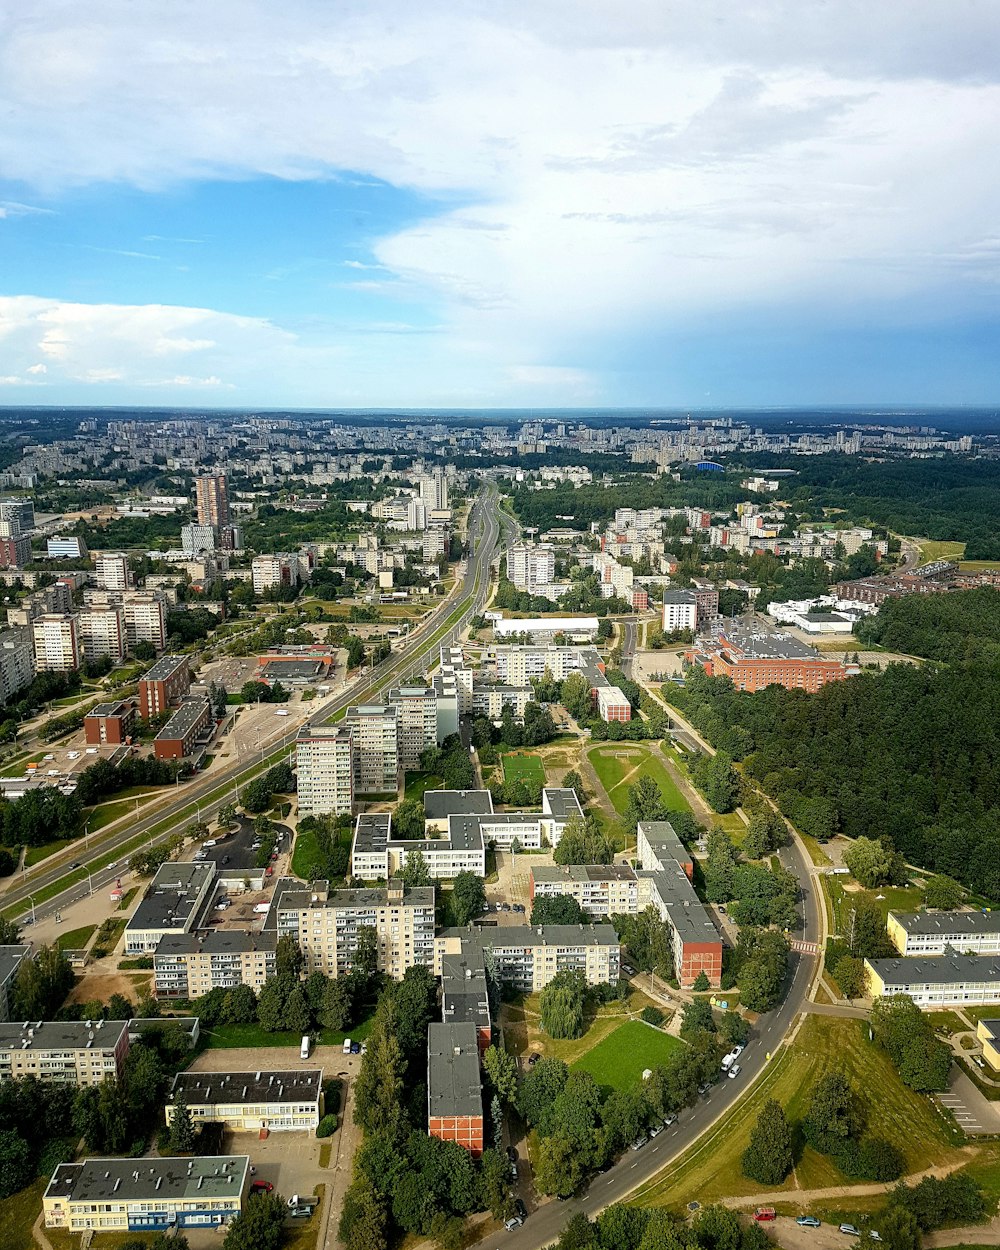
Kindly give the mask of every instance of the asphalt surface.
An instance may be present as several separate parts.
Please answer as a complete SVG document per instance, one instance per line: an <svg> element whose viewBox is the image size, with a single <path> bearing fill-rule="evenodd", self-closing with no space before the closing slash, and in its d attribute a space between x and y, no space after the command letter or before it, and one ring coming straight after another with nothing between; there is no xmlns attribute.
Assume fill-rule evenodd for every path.
<svg viewBox="0 0 1000 1250"><path fill-rule="evenodd" d="M573 1215L581 1212L592 1218L610 1204L622 1200L665 1167L677 1156L693 1144L747 1092L767 1065L769 1052L773 1056L804 1006L819 956L793 953L789 960L790 974L785 998L779 1008L761 1017L740 1060L741 1074L733 1080L721 1078L695 1106L681 1112L677 1123L636 1151L629 1150L609 1171L595 1175L581 1194L567 1201L547 1201L531 1213L523 1226L510 1232L501 1229L480 1241L477 1246L499 1250L536 1250L557 1240L562 1228ZM783 866L795 874L800 886L799 910L804 924L795 936L818 944L821 934L818 903L812 888L808 857L795 843L779 852Z"/></svg>
<svg viewBox="0 0 1000 1250"><path fill-rule="evenodd" d="M633 678L632 664L636 649L638 632L638 624L636 618L622 618L621 622L622 628L622 656L621 669L628 678Z"/></svg>
<svg viewBox="0 0 1000 1250"><path fill-rule="evenodd" d="M423 671L428 661L437 658L440 648L457 641L470 618L483 610L489 593L489 570L499 542L500 524L497 488L489 482L472 505L468 528L470 553L458 601L450 598L404 645L370 673L356 679L304 725L325 722L343 708L364 700L380 689ZM154 811L107 836L92 834L87 845L79 844L73 848L83 866L175 815L190 820L189 808L200 803L200 819L208 822L222 805L233 800L235 789L260 761L256 755L210 774L201 774L179 786L176 801L159 805ZM93 872L87 880L75 883L38 906L34 914L43 918L114 882L124 872L127 856ZM23 901L26 907L22 918L32 916L31 897L46 886L64 878L70 870L65 857L60 865L27 875L25 880L12 881L0 899L4 908ZM265 746L263 754L269 757L293 746L300 724L296 724L280 737ZM463 601L466 606L453 627L430 645L426 641ZM171 831L150 836L150 847L170 836Z"/></svg>

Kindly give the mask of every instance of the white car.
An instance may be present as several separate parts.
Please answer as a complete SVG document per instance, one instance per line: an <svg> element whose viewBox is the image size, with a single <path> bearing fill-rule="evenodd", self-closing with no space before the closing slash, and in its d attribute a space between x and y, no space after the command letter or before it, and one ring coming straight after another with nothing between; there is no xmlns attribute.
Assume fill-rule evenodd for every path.
<svg viewBox="0 0 1000 1250"><path fill-rule="evenodd" d="M734 1063L729 1069L728 1074L728 1079L734 1079L738 1077L741 1071L741 1067L738 1063Z"/></svg>

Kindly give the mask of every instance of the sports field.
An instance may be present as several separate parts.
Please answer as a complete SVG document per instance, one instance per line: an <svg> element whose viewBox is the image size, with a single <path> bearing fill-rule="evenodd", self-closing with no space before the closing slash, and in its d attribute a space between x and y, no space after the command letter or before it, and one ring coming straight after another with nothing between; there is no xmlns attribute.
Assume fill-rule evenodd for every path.
<svg viewBox="0 0 1000 1250"><path fill-rule="evenodd" d="M645 748L629 744L615 743L593 748L589 753L589 759L616 810L620 813L627 807L629 787L638 783L642 776L651 776L658 786L668 809L686 811L690 806L661 762Z"/></svg>
<svg viewBox="0 0 1000 1250"><path fill-rule="evenodd" d="M591 1049L571 1067L590 1072L600 1086L610 1089L623 1089L640 1081L644 1070L664 1063L672 1052L684 1047L684 1042L640 1021L626 1021Z"/></svg>
<svg viewBox="0 0 1000 1250"><path fill-rule="evenodd" d="M534 780L544 785L545 781L545 773L542 761L539 756L530 754L505 754L502 758L504 777L505 781L511 782L517 780L527 781Z"/></svg>

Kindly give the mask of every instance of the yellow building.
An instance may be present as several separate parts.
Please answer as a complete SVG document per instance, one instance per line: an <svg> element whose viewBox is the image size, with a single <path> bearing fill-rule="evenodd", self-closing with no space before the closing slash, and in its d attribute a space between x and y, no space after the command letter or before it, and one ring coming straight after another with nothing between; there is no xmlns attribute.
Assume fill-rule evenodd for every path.
<svg viewBox="0 0 1000 1250"><path fill-rule="evenodd" d="M982 1044L984 1058L994 1070L1000 1071L1000 1019L983 1019L978 1022L977 1037Z"/></svg>

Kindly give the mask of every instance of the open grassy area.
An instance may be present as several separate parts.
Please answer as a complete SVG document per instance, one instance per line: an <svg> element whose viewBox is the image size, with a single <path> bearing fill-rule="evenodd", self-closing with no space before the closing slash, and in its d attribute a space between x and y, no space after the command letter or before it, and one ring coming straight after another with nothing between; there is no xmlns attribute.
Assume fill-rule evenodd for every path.
<svg viewBox="0 0 1000 1250"><path fill-rule="evenodd" d="M25 852L25 865L29 867L41 861L73 844L78 839L57 839L53 841L40 846L27 848Z"/></svg>
<svg viewBox="0 0 1000 1250"><path fill-rule="evenodd" d="M405 773L404 800L422 800L424 792L429 789L437 789L443 787L443 779L435 774L423 771L411 771Z"/></svg>
<svg viewBox="0 0 1000 1250"><path fill-rule="evenodd" d="M683 1042L641 1021L633 1020L622 1023L572 1066L589 1072L606 1091L625 1088L640 1081L644 1070L664 1063L672 1052L684 1046Z"/></svg>
<svg viewBox="0 0 1000 1250"><path fill-rule="evenodd" d="M63 932L59 934L56 940L56 944L60 950L79 950L84 948L97 928L97 924L91 924L76 929Z"/></svg>
<svg viewBox="0 0 1000 1250"><path fill-rule="evenodd" d="M207 1040L207 1048L211 1049L295 1047L297 1053L301 1041L301 1034L288 1031L267 1033L257 1025L233 1025L216 1025L212 1030L205 1029L202 1034ZM368 1036L372 1023L372 1016L344 1032L322 1030L318 1037L318 1046L342 1046L345 1037L360 1041Z"/></svg>
<svg viewBox="0 0 1000 1250"><path fill-rule="evenodd" d="M41 1209L43 1194L48 1182L48 1178L43 1178L0 1202L0 1245L5 1250L33 1250L35 1244L32 1235L32 1226Z"/></svg>
<svg viewBox="0 0 1000 1250"><path fill-rule="evenodd" d="M634 988L626 1000L602 1005L596 1009L588 1006L585 1020L586 1030L582 1037L575 1039L553 1039L542 1031L540 1019L540 995L527 995L503 1006L504 1040L506 1049L516 1055L525 1055L534 1052L561 1059L568 1064L574 1064L628 1021L635 1019L645 1006L652 1005L652 1000Z"/></svg>
<svg viewBox="0 0 1000 1250"><path fill-rule="evenodd" d="M845 881L852 887L857 885L852 877L823 876L823 882L829 904L828 911L831 922L831 936L843 936L848 932L852 906L852 899L858 892L856 888L845 888ZM918 887L885 887L871 891L884 917L891 911L910 911L918 909L922 900L922 892Z"/></svg>
<svg viewBox="0 0 1000 1250"><path fill-rule="evenodd" d="M965 550L966 544L962 542L930 540L918 541L921 564L942 560L960 560Z"/></svg>
<svg viewBox="0 0 1000 1250"><path fill-rule="evenodd" d="M622 813L627 806L629 786L637 784L642 776L651 776L658 786L669 810L690 810L690 805L674 782L663 763L645 747L626 743L608 743L591 749L587 755L617 812Z"/></svg>
<svg viewBox="0 0 1000 1250"><path fill-rule="evenodd" d="M503 754L502 763L505 781L510 782L517 780L528 781L533 780L545 784L545 768L539 755L520 753Z"/></svg>
<svg viewBox="0 0 1000 1250"><path fill-rule="evenodd" d="M291 861L291 870L294 875L307 882L324 876L324 862L317 841L316 832L307 829L296 832ZM348 828L339 832L338 843L350 848L352 830Z"/></svg>
<svg viewBox="0 0 1000 1250"><path fill-rule="evenodd" d="M44 759L44 752L29 756L19 756L17 760L6 765L0 773L0 777L7 778L21 778L28 770L26 766L30 763L41 764Z"/></svg>
<svg viewBox="0 0 1000 1250"><path fill-rule="evenodd" d="M694 1196L706 1204L727 1196L750 1195L772 1189L787 1189L793 1201L796 1189L825 1188L849 1183L828 1158L805 1146L784 1186L764 1187L742 1176L740 1160L764 1101L776 1098L793 1124L803 1119L813 1087L826 1071L842 1066L855 1090L861 1095L870 1124L902 1151L906 1173L955 1162L964 1157L951 1142L946 1124L929 1100L905 1088L886 1055L868 1040L864 1021L807 1015L792 1045L782 1046L751 1093L685 1153L631 1197L644 1204L679 1208Z"/></svg>
<svg viewBox="0 0 1000 1250"><path fill-rule="evenodd" d="M134 815L137 809L137 805L135 797L119 798L114 801L107 803L93 809L89 816L90 833L94 833L117 820L129 815ZM138 806L140 812L143 805L143 800L139 799Z"/></svg>

